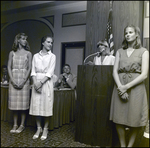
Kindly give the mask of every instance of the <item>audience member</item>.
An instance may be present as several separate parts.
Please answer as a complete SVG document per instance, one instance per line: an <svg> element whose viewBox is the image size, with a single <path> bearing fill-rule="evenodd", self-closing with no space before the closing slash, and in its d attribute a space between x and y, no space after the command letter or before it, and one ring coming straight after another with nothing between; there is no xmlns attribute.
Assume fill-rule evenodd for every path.
<svg viewBox="0 0 150 148"><path fill-rule="evenodd" d="M2 71L1 84L8 84L9 79L8 74L7 65L2 65Z"/></svg>
<svg viewBox="0 0 150 148"><path fill-rule="evenodd" d="M64 88L68 88L75 89L76 87L77 76L75 74L71 73L71 68L69 64L65 64L63 67L63 73L61 74L60 75L56 83L55 82L55 87L57 87L59 89Z"/></svg>

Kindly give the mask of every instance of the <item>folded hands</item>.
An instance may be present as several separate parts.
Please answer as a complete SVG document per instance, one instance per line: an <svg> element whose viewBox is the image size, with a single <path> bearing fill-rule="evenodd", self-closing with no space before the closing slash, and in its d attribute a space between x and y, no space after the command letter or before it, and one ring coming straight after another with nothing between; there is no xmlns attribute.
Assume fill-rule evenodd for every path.
<svg viewBox="0 0 150 148"><path fill-rule="evenodd" d="M129 96L127 92L127 87L124 85L122 85L117 88L119 96L125 101L128 101L129 100Z"/></svg>
<svg viewBox="0 0 150 148"><path fill-rule="evenodd" d="M12 80L11 82L14 88L17 89L22 89L25 84L26 80L24 79L18 84L16 81Z"/></svg>

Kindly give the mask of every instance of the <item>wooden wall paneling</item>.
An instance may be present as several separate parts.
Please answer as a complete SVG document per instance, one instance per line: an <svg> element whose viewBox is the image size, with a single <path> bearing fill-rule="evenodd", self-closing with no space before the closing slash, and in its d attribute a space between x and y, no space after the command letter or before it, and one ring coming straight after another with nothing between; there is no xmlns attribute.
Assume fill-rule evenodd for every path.
<svg viewBox="0 0 150 148"><path fill-rule="evenodd" d="M112 123L109 119L110 108L110 104L112 92L114 85L114 81L112 75L113 66L99 66L79 65L78 68L78 72L77 91L76 112L76 127L75 140L80 142L83 143L89 144L93 146L111 146L112 140Z"/></svg>
<svg viewBox="0 0 150 148"><path fill-rule="evenodd" d="M108 9L109 11L109 2L105 1L99 1L97 5L97 10L98 8L97 13L97 18L98 20L96 26L97 24L97 28L95 28L95 29L98 34L98 36L97 36L98 38L96 38L94 46L95 52L97 52L97 46L96 46L98 41L101 40L105 39L106 32L107 26L107 24L109 12ZM97 29L98 28L100 29Z"/></svg>
<svg viewBox="0 0 150 148"><path fill-rule="evenodd" d="M132 24L138 26L140 26L139 27L141 31L141 41L143 38L143 6L144 2L142 1L113 1L113 5L112 10L113 8L112 18L113 16L112 25L113 35L114 39L114 43L115 53L121 46L123 39L123 35L124 27L128 25L128 24ZM105 39L107 20L108 22L109 8L109 1L87 1L87 14L86 33L86 49L85 56L89 56L88 55L97 51L96 44L99 40Z"/></svg>
<svg viewBox="0 0 150 148"><path fill-rule="evenodd" d="M132 24L139 27L141 31L141 41L142 39L142 35L143 35L142 31L143 25L142 21L143 11L143 2L139 1L117 1L113 2L113 28L114 42L115 52L119 47L120 49L123 39L124 33L124 29L128 24Z"/></svg>
<svg viewBox="0 0 150 148"><path fill-rule="evenodd" d="M86 56L97 51L97 49L96 45L99 40L104 39L106 31L107 18L108 16L109 2L105 1L88 1L87 4L87 13L86 34L86 49L85 56ZM105 27L104 25L105 23Z"/></svg>
<svg viewBox="0 0 150 148"><path fill-rule="evenodd" d="M96 10L94 8L94 2L89 2L91 3L87 2L87 17L86 21L87 19L86 28L86 47L87 47L85 52L85 56L86 56L90 53L92 52L92 48L93 40L92 42L93 37L93 33L92 32L94 31L93 27L96 22L92 21L94 20L94 14L93 16L94 12L92 11Z"/></svg>
<svg viewBox="0 0 150 148"><path fill-rule="evenodd" d="M50 22L53 27L54 27L54 15L50 16L42 17L43 18Z"/></svg>

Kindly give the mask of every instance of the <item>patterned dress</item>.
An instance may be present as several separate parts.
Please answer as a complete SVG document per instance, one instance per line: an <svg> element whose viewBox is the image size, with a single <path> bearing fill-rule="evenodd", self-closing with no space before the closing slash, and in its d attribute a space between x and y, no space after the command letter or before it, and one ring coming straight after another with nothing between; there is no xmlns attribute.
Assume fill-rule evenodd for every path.
<svg viewBox="0 0 150 148"><path fill-rule="evenodd" d="M10 81L9 82L9 95L8 108L11 110L25 110L29 109L29 105L30 91L30 84L29 79L28 79L25 84L23 88L20 90L14 88ZM13 53L12 70L12 75L15 80L18 84L22 81L22 79L26 77L26 75L28 68L28 61L29 63L27 56L28 53L22 56L14 54L16 53L14 51Z"/></svg>
<svg viewBox="0 0 150 148"><path fill-rule="evenodd" d="M40 52L34 55L33 58L32 63L32 67L31 76L35 76L37 81L39 81L41 80L46 76L50 78L52 78L51 79L47 81L47 82L43 84L42 88L42 92L41 93L37 93L33 85L32 90L32 92L30 106L29 114L31 115L40 116L52 116L53 114L53 103L54 97L53 82L53 78L55 67L56 61L56 57L50 50L46 55L42 56L41 51Z"/></svg>
<svg viewBox="0 0 150 148"><path fill-rule="evenodd" d="M127 101L123 101L118 95L117 88L115 84L112 96L110 112L110 120L111 120L116 123L125 125L133 127L136 127L145 126L147 122L148 118L148 103L146 90L144 82L142 82L137 85L127 90L127 92L129 95L129 100ZM141 71L142 58L142 54L148 49L142 48L139 49L135 49L129 58L127 55L127 50L119 49L119 54L120 58L119 69L118 74L119 72L119 78L122 84L126 84L130 82L140 75Z"/></svg>

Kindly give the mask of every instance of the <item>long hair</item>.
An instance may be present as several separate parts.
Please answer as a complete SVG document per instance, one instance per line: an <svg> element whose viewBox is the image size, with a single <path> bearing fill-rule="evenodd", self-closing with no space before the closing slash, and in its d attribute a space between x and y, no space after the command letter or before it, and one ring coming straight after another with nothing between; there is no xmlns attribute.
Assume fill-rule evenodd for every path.
<svg viewBox="0 0 150 148"><path fill-rule="evenodd" d="M22 37L21 36L29 37L24 33L20 33L16 35L14 41L13 46L12 44L12 49L13 51L17 51L17 50L19 46L18 40ZM30 47L28 41L26 41L26 45L24 46L25 50L30 50Z"/></svg>
<svg viewBox="0 0 150 148"><path fill-rule="evenodd" d="M40 50L44 49L43 48L43 44L46 40L47 38L51 38L53 41L54 43L54 41L53 37L47 35L43 37L42 36L41 42L41 46Z"/></svg>
<svg viewBox="0 0 150 148"><path fill-rule="evenodd" d="M142 46L141 43L140 35L140 31L139 27L137 27L133 25L129 25L125 27L124 32L124 39L122 43L122 47L123 49L127 49L128 47L128 43L125 38L125 34L126 30L128 27L132 27L137 35L136 41L135 42L133 46L134 49L138 49Z"/></svg>

